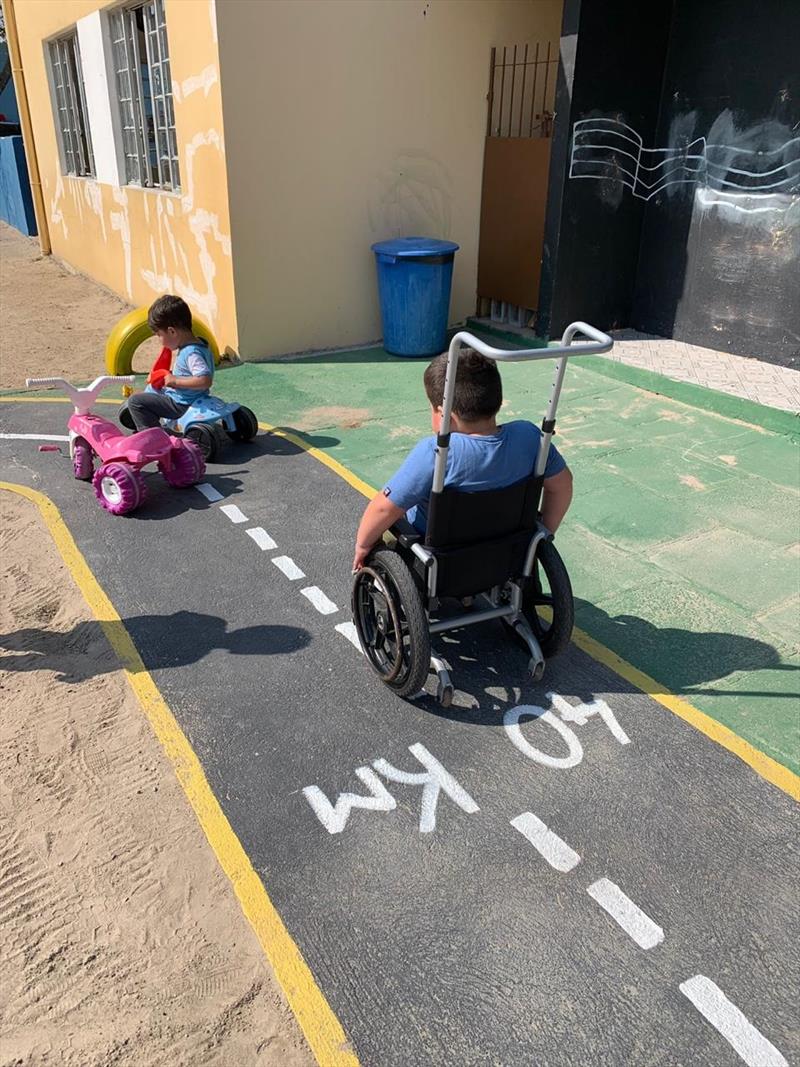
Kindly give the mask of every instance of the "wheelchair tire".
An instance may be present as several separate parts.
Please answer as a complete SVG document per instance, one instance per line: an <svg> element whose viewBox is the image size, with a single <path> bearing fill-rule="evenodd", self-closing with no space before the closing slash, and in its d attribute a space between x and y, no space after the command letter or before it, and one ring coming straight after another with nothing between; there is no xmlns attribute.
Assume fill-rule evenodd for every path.
<svg viewBox="0 0 800 1067"><path fill-rule="evenodd" d="M371 667L384 683L400 697L410 697L422 690L429 672L431 651L428 621L415 581L408 567L396 551L381 546L371 553L364 568L355 575L352 596L352 612L362 648ZM399 628L400 642L396 637Z"/></svg>
<svg viewBox="0 0 800 1067"><path fill-rule="evenodd" d="M202 423L199 423L189 428L185 435L187 439L195 444L200 450L203 456L204 461L209 462L213 461L216 456L218 448L218 444L216 435L213 426Z"/></svg>
<svg viewBox="0 0 800 1067"><path fill-rule="evenodd" d="M241 405L233 414L235 426L235 431L227 430L228 436L233 440L247 442L253 440L256 436L258 432L258 421L252 410Z"/></svg>
<svg viewBox="0 0 800 1067"><path fill-rule="evenodd" d="M574 624L574 602L570 579L564 563L552 541L541 541L537 552L533 586L524 591L522 606L524 616L539 643L545 658L550 659L562 653L569 644ZM537 611L539 607L549 608L553 615L550 620L540 617ZM541 587L540 570L544 572L550 592L545 594ZM511 628L516 640L527 652L527 644Z"/></svg>
<svg viewBox="0 0 800 1067"><path fill-rule="evenodd" d="M130 430L135 431L135 424L129 410L127 400L121 406L118 413L118 420L123 427Z"/></svg>

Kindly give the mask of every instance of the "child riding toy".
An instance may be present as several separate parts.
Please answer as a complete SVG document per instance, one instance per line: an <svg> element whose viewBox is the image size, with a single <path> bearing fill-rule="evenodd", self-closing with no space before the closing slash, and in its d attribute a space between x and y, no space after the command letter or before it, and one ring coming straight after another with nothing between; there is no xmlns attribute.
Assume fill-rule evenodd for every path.
<svg viewBox="0 0 800 1067"><path fill-rule="evenodd" d="M218 429L222 428L230 439L237 441L250 441L258 434L258 421L252 410L235 402L228 403L209 394L198 398L178 419L162 419L162 426L171 431L180 433L200 449L205 460L211 462L216 458L219 447ZM165 376L170 368L173 354L169 348L163 348L148 376L145 392L156 392L160 390ZM136 429L126 402L120 410L118 418L127 429Z"/></svg>
<svg viewBox="0 0 800 1067"><path fill-rule="evenodd" d="M141 472L148 464L155 463L169 485L177 488L193 485L202 480L205 473L205 463L201 450L190 440L171 436L160 428L146 429L131 435L123 434L116 424L90 412L99 393L110 383L134 381L133 376L104 376L97 377L87 388L77 388L61 378L38 378L25 380L28 387L51 385L59 386L71 399L75 409L68 422L70 437L70 451L75 479L92 481L95 493L102 507L114 515L128 514L142 504L146 497L146 486ZM101 464L94 470L95 456Z"/></svg>
<svg viewBox="0 0 800 1067"><path fill-rule="evenodd" d="M546 464L554 431L557 405L569 355L605 353L613 346L611 337L580 321L567 327L559 347L509 351L491 347L468 332L458 331L450 343L425 534L403 519L390 528L396 543L375 547L354 575L351 610L361 646L372 669L399 697L419 695L431 670L438 676L438 700L449 707L454 689L446 662L431 651L431 638L436 634L499 619L529 654L529 670L535 680L542 677L546 660L563 651L571 637L574 613L573 596L567 570L539 513ZM542 425L539 450L529 476L507 487L470 492L445 487L445 481L457 367L462 344L493 360L509 362L558 358L551 395ZM576 333L591 339L589 343L573 344Z"/></svg>

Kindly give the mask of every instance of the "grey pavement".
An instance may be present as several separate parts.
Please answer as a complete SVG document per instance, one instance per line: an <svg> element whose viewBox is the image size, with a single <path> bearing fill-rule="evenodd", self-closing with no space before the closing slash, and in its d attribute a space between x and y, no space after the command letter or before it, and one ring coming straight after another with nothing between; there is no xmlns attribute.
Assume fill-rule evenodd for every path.
<svg viewBox="0 0 800 1067"><path fill-rule="evenodd" d="M525 679L525 658L496 624L441 637L457 689L454 706L445 712L430 697L403 703L382 687L347 636L350 548L364 499L328 469L280 438L262 434L250 445L232 446L206 477L220 498L212 501L195 489L173 491L152 474L148 504L129 518L114 518L100 509L89 486L73 482L67 457L37 451L34 441L0 440L0 479L35 486L54 500L200 758L215 794L365 1067L501 1065L667 1067L800 1064L797 1014L800 858L797 805L739 760L576 648L549 664L542 684ZM65 406L0 403L4 432L63 433ZM21 652L23 633L5 637Z"/></svg>
<svg viewBox="0 0 800 1067"><path fill-rule="evenodd" d="M613 332L614 348L604 358L661 374L673 379L710 388L775 408L800 413L800 370L760 361L754 352L752 357L717 351L688 343L626 329Z"/></svg>

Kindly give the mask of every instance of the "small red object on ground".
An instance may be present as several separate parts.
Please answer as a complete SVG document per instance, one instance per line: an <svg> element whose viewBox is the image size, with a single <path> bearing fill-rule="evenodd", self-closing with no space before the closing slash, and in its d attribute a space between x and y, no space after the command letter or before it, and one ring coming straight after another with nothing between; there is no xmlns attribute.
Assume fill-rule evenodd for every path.
<svg viewBox="0 0 800 1067"><path fill-rule="evenodd" d="M61 452L60 446L53 444L42 444L38 446L38 452Z"/></svg>

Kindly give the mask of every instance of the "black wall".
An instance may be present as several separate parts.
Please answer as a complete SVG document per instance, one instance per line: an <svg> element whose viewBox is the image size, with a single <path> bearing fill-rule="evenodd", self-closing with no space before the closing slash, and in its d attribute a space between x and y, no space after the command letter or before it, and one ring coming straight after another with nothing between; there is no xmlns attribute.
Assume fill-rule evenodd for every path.
<svg viewBox="0 0 800 1067"><path fill-rule="evenodd" d="M555 266L542 282L540 332L557 335L570 320L583 317L605 328L624 326L791 365L800 365L800 1L775 0L673 0L643 21L640 6L627 0L582 0L579 9L577 47L568 124L564 107L556 120L569 128L569 149L562 153L561 189L547 205L559 218L557 249L545 248ZM594 118L620 120L641 135L643 149L668 151L640 152L617 136L582 137L602 145L572 154L576 121ZM584 161L574 170L588 178L569 177L570 158Z"/></svg>

